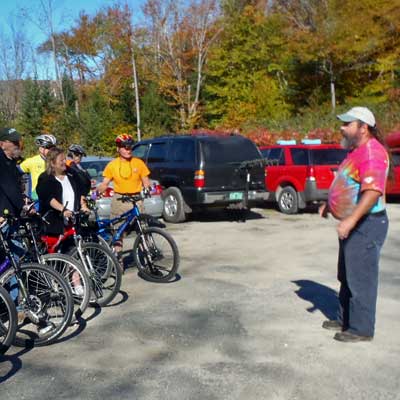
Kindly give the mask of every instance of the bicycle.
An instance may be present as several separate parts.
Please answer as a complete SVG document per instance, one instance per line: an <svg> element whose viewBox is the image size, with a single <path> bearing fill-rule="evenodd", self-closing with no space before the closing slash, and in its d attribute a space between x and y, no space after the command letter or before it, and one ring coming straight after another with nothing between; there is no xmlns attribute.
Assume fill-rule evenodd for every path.
<svg viewBox="0 0 400 400"><path fill-rule="evenodd" d="M16 307L11 297L5 288L0 285L0 354L4 355L14 341L17 328L17 314ZM0 265L0 273L2 267L4 263Z"/></svg>
<svg viewBox="0 0 400 400"><path fill-rule="evenodd" d="M81 213L75 212L69 226L65 228L64 233L57 237L44 235L40 238L46 245L49 254L60 253L66 253L74 259L79 261L84 268L85 272L89 279L92 298L89 301L90 304L96 304L100 306L104 306L110 303L115 297L120 290L122 275L118 261L112 251L103 247L100 244L92 242L84 242L82 236L77 232L78 223Z"/></svg>
<svg viewBox="0 0 400 400"><path fill-rule="evenodd" d="M0 277L0 283L11 295L17 307L18 314L23 318L19 321L14 343L18 346L40 346L52 344L62 335L71 323L73 308L72 294L68 285L60 274L47 266L33 263L19 264L11 250L4 232L0 228L0 244L5 256ZM15 219L5 214L6 223L11 226Z"/></svg>
<svg viewBox="0 0 400 400"><path fill-rule="evenodd" d="M124 202L129 202L133 204L133 208L113 219L100 219L95 205L94 201L88 202L88 206L94 211L96 220L97 228L96 233L108 243L112 245L121 239L124 234L128 234L134 231L137 236L134 242L133 249L133 257L140 274L146 279L153 282L167 282L176 276L180 260L178 248L172 236L159 227L151 226L156 220L152 217L146 214L141 214L137 202L145 199L142 194L136 195L123 195L120 200ZM122 223L116 230L115 225L122 222Z"/></svg>
<svg viewBox="0 0 400 400"><path fill-rule="evenodd" d="M24 216L20 220L20 228L18 234L13 236L21 240L26 247L26 252L22 259L25 262L32 262L47 265L61 274L69 285L72 293L74 304L74 312L73 323L84 313L88 306L91 292L90 287L90 281L83 267L79 261L68 255L58 253L46 254L47 250L47 245L36 238L40 238L43 232L43 226L46 222L38 213Z"/></svg>

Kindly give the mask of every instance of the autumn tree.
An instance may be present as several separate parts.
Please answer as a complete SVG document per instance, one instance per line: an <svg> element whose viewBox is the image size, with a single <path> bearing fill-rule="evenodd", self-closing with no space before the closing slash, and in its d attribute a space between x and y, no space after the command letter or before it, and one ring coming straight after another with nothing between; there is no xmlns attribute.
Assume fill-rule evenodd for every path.
<svg viewBox="0 0 400 400"><path fill-rule="evenodd" d="M373 94L378 96L384 94L387 84L392 85L394 80L389 78L395 67L394 60L398 54L399 36L399 7L394 6L393 2L388 0L368 0L361 2L350 0L343 1L335 0L312 0L308 1L298 0L275 0L275 10L283 14L290 23L286 32L289 46L294 56L293 61L298 63L298 92L306 95L313 91L321 89L321 93L330 93L331 110L335 110L338 89L342 103L349 96L359 96L361 92ZM307 80L300 80L303 76Z"/></svg>
<svg viewBox="0 0 400 400"><path fill-rule="evenodd" d="M148 28L151 41L150 49L152 50L151 65L155 79L161 91L177 108L179 115L179 126L183 129L196 125L200 117L199 108L201 91L204 81L203 69L207 59L210 47L218 36L221 30L216 21L219 14L217 2L213 0L192 0L187 6L183 2L175 1L148 0L145 5L144 12L148 20Z"/></svg>

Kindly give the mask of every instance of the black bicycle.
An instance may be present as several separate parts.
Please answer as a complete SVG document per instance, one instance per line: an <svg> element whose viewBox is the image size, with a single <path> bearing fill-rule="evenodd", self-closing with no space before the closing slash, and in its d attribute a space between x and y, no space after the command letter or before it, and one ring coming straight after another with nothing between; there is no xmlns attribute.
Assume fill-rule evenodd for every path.
<svg viewBox="0 0 400 400"><path fill-rule="evenodd" d="M5 255L3 270L0 276L0 283L10 294L17 308L18 314L18 326L14 343L19 346L41 346L51 344L65 332L71 322L73 311L73 300L71 291L64 279L59 273L45 265L30 263L20 265L10 248L7 236L0 228L0 247ZM7 225L12 226L16 219L5 214Z"/></svg>
<svg viewBox="0 0 400 400"><path fill-rule="evenodd" d="M22 259L23 262L32 262L46 265L60 273L68 284L71 290L74 302L74 310L73 323L85 312L88 307L91 293L91 285L90 280L84 268L79 261L69 255L57 253L47 253L47 244L40 240L44 233L44 228L47 223L45 219L38 214L32 215L24 215L19 221L20 225L18 231L14 236L17 240L21 241L24 245L26 252Z"/></svg>
<svg viewBox="0 0 400 400"><path fill-rule="evenodd" d="M15 305L6 289L0 286L0 354L3 355L8 350L10 346L14 341L17 328L17 313ZM0 265L0 269L3 264Z"/></svg>

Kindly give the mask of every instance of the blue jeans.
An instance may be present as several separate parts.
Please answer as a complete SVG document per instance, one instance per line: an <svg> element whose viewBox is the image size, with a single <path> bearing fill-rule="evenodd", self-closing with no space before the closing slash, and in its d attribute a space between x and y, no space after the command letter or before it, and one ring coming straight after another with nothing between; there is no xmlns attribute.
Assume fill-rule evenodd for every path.
<svg viewBox="0 0 400 400"><path fill-rule="evenodd" d="M341 284L339 294L340 309L339 311L338 320L342 322L344 329L354 334L366 336L373 336L375 329L375 320L378 285L378 273L380 252L387 235L388 227L388 219L385 211L375 214L369 214L362 218L347 239L339 240L338 275L338 279Z"/></svg>

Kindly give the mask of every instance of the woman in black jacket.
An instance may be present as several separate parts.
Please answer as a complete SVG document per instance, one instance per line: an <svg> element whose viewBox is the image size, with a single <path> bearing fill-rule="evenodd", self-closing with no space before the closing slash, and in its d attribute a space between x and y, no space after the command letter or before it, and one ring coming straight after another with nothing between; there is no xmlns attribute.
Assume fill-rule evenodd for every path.
<svg viewBox="0 0 400 400"><path fill-rule="evenodd" d="M58 236L64 232L64 218L67 219L71 217L74 211L82 210L88 212L85 199L77 179L73 171L66 166L66 158L64 150L56 147L49 150L46 159L46 171L41 174L39 178L36 190L39 198L39 210L42 215L47 214L46 219L49 223L46 228L47 235L54 235Z"/></svg>

